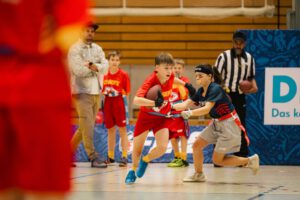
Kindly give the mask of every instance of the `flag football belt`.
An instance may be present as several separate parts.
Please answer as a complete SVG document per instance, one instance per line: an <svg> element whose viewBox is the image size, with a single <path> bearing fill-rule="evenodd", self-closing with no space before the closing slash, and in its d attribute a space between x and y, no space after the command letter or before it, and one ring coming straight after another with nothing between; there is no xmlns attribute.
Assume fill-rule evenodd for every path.
<svg viewBox="0 0 300 200"><path fill-rule="evenodd" d="M247 133L245 128L242 124L237 114L236 110L234 110L234 111L230 113L220 117L220 118L213 119L213 120L218 121L223 121L230 118L233 118L234 121L239 128L243 131L245 138L247 142L248 147L250 143L249 137L248 139Z"/></svg>
<svg viewBox="0 0 300 200"><path fill-rule="evenodd" d="M164 114L157 112L148 112L149 114L162 117L169 118L177 118L181 117L181 114L171 114L167 113L169 114Z"/></svg>

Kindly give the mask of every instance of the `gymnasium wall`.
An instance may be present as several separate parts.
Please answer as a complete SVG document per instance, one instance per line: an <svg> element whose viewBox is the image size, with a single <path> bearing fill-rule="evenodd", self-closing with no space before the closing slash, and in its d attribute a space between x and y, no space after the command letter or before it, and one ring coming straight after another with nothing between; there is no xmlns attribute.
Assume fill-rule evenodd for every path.
<svg viewBox="0 0 300 200"><path fill-rule="evenodd" d="M130 96L130 103L132 99L137 89L149 73L153 70L154 58L158 53L163 51L171 53L174 57L184 59L187 65L186 70L186 75L193 81L193 67L200 63L205 63L214 64L218 54L232 46L231 40L233 32L238 29L266 29L270 30L281 29L286 29L286 11L291 8L291 4L292 0L281 0L279 10L280 14L278 15L277 7L274 17L268 17L264 16L256 17L235 16L231 17L217 17L213 18L209 17L171 16L96 16L95 21L101 25L96 34L96 42L102 47L106 53L111 50L120 50L122 54L122 68L129 72L132 83L132 92ZM117 7L122 2L112 1L96 1L95 7ZM130 105L130 112L133 117L132 110L138 108ZM156 1L161 3L163 7L164 1Z"/></svg>
<svg viewBox="0 0 300 200"><path fill-rule="evenodd" d="M247 95L247 109L246 126L250 142L250 154L259 153L261 165L300 165L300 63L300 30L244 30L249 38L248 45L246 50L252 54L256 61L256 79L259 90L256 94ZM107 133L102 124L97 124L95 131L95 145L104 159L107 154ZM192 163L192 144L195 138L205 126L191 126L191 135L188 144L188 161ZM153 162L168 162L172 160L173 156L170 144L165 155ZM150 133L145 144L144 155L155 145L154 135ZM268 104L272 104L273 108L279 109L281 114L271 113L272 120L266 121L266 111ZM80 161L86 161L87 159L85 152L81 146L76 155L76 159ZM206 164L211 162L212 147L208 146L204 151ZM274 77L283 78L281 84L274 89ZM135 126L128 126L129 133L129 138L132 139L132 132ZM117 143L116 150L117 159L120 155L119 146ZM268 73L277 71L270 79L268 79ZM280 97L282 101L274 100L274 95L276 98ZM288 72L292 70L293 74ZM269 98L268 94L273 98Z"/></svg>
<svg viewBox="0 0 300 200"><path fill-rule="evenodd" d="M130 97L130 103L136 91L146 77L153 70L154 56L163 50L172 53L174 57L186 59L186 74L193 82L193 68L196 64L203 63L214 64L219 53L232 47L231 40L232 32L238 29L246 29L248 37L247 50L256 58L256 78L259 89L258 93L247 96L247 128L251 143L250 148L251 154L259 153L262 164L283 165L300 165L300 125L264 125L265 93L268 88L265 88L265 74L266 68L273 67L277 68L282 67L287 68L300 66L300 31L286 31L286 11L291 8L291 0L280 0L280 14L270 18L266 17L250 17L238 16L222 18L211 18L180 16L154 16L141 16L137 17L131 16L96 16L96 21L101 26L96 35L96 41L107 52L116 49L122 51L122 66L129 74L131 79L132 93ZM98 124L95 129L95 145L102 155L106 158L106 147L107 134L103 126ZM192 138L189 142L188 153L189 162L191 160L191 145L196 134L203 129L203 126L191 126ZM77 152L76 157L78 161L87 161L82 145ZM169 146L167 154L156 162L168 162L173 158ZM155 145L151 133L146 145L145 152ZM205 162L211 162L211 146L205 150ZM120 154L118 144L115 149L118 156ZM299 103L295 107L300 110ZM134 126L130 126L129 130L133 130ZM131 110L135 108L131 106Z"/></svg>

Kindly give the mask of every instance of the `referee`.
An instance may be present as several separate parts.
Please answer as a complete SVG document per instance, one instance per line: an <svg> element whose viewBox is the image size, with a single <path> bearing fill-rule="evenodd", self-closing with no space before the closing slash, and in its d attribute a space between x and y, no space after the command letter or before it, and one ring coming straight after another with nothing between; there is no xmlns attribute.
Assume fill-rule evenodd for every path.
<svg viewBox="0 0 300 200"><path fill-rule="evenodd" d="M237 112L244 127L245 127L246 107L245 94L256 93L258 89L255 79L255 62L253 56L248 53L244 49L246 45L246 35L241 31L237 31L233 33L233 48L225 51L220 54L217 59L215 65L221 74L224 81L225 90L231 98ZM236 156L247 157L249 152L247 142L244 134L241 130L241 147L239 152L235 153ZM239 87L239 83L244 80L249 80L252 84L251 89L243 92Z"/></svg>

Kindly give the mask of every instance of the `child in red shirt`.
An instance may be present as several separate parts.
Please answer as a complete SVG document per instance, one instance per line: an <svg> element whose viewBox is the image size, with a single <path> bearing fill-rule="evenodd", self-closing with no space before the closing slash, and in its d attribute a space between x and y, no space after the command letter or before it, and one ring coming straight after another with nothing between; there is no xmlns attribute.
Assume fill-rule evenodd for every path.
<svg viewBox="0 0 300 200"><path fill-rule="evenodd" d="M125 180L126 185L134 183L137 177L141 178L144 174L149 162L163 155L167 148L169 138L168 121L167 117L171 109L170 99L172 92L172 87L175 79L176 83L184 85L194 94L196 90L189 84L185 84L185 82L176 78L172 72L172 69L174 62L172 55L168 53L160 53L155 59L155 71L145 80L143 84L138 90L133 102L136 105L141 106L140 112L135 126L134 135L132 159L133 163L132 170L129 171ZM140 162L138 161L141 155L144 144L149 130L153 131L157 145L145 156L141 158ZM153 100L146 99L145 97L149 89L156 85L160 85L161 89L158 93L157 99Z"/></svg>
<svg viewBox="0 0 300 200"><path fill-rule="evenodd" d="M112 51L108 53L109 69L108 74L104 76L102 93L105 95L104 104L104 119L105 125L108 130L108 163L115 163L114 151L116 140L116 127L117 125L120 134L122 150L122 156L118 166L123 167L127 165L127 154L128 140L126 126L126 113L125 109L124 98L127 98L130 92L130 80L128 75L126 72L119 68L120 62L120 53L117 51Z"/></svg>
<svg viewBox="0 0 300 200"><path fill-rule="evenodd" d="M171 167L186 167L190 165L187 161L187 142L189 134L189 129L188 120L184 120L180 115L180 111L172 110L172 114L176 114L180 117L173 118L169 118L169 137L171 141L173 152L174 150L174 159L166 166ZM182 102L188 98L188 92L186 88L182 85L178 84L173 84L172 95L171 102L174 104ZM175 64L173 68L173 71L176 77L183 81L187 83L190 82L188 78L183 76L184 68L184 61L181 59L175 59ZM181 143L181 152L179 149L179 139Z"/></svg>
<svg viewBox="0 0 300 200"><path fill-rule="evenodd" d="M71 127L71 99L69 82L63 55L79 35L81 30L88 19L88 6L86 0L34 0L4 1L0 0L0 92L0 199L16 199L47 200L51 199L62 200L66 198L66 194L70 189L71 173L70 169L71 157L70 141Z"/></svg>

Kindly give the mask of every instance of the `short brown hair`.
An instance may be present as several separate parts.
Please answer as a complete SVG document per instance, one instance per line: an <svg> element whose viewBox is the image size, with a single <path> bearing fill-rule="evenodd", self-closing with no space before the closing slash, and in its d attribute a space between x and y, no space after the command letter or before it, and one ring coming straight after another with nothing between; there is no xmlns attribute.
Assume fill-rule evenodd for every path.
<svg viewBox="0 0 300 200"><path fill-rule="evenodd" d="M109 52L108 53L107 57L109 61L110 57L113 57L118 56L120 58L121 57L121 53L119 51L115 50Z"/></svg>
<svg viewBox="0 0 300 200"><path fill-rule="evenodd" d="M162 52L156 56L155 59L155 65L165 64L170 65L174 65L174 61L173 57L170 53L164 52Z"/></svg>
<svg viewBox="0 0 300 200"><path fill-rule="evenodd" d="M178 64L182 66L183 67L185 67L185 63L183 59L176 59L174 60L175 64Z"/></svg>

